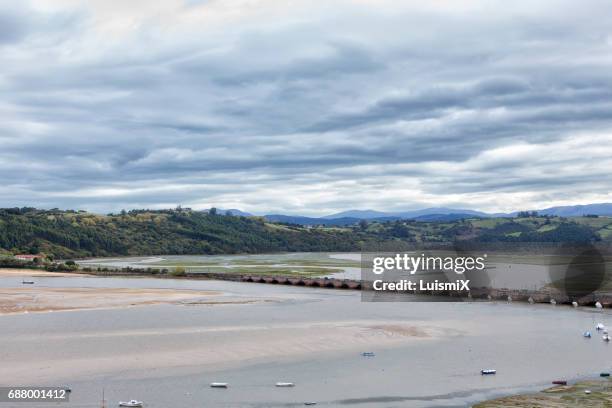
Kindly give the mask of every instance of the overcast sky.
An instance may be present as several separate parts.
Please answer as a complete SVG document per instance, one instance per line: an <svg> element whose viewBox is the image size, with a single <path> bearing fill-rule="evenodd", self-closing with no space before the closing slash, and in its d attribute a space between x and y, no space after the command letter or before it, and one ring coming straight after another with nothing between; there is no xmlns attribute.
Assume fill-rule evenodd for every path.
<svg viewBox="0 0 612 408"><path fill-rule="evenodd" d="M251 212L321 215L348 209L408 210L438 205L495 211L612 201L612 4L608 1L415 1L355 0L351 1L197 0L35 0L0 2L0 207L23 206L74 208L103 212L134 208L207 207L236 208Z"/></svg>

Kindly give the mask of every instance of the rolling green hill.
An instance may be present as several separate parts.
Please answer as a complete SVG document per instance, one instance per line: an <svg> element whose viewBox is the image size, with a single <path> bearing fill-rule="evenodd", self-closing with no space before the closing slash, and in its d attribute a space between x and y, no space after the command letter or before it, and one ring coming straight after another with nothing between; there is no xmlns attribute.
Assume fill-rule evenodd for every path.
<svg viewBox="0 0 612 408"><path fill-rule="evenodd" d="M0 253L46 253L60 258L168 254L204 254L315 251L399 250L412 243L431 243L460 241L481 242L589 242L601 240L612 240L612 218L579 217L575 218L541 217L472 219L430 222L407 220L360 222L353 225L340 227L305 227L291 224L271 223L259 217L230 216L187 210L135 210L118 214L101 215L77 211L39 210L31 208L0 209Z"/></svg>

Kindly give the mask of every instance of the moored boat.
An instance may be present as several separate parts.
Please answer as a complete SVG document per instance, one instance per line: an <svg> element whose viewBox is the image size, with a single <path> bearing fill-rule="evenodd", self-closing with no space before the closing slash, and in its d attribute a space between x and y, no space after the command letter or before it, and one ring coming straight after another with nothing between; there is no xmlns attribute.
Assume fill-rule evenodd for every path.
<svg viewBox="0 0 612 408"><path fill-rule="evenodd" d="M494 369L482 369L481 371L481 375L492 375L496 374L496 370Z"/></svg>
<svg viewBox="0 0 612 408"><path fill-rule="evenodd" d="M294 383L290 382L278 382L274 385L277 387L294 387L295 385Z"/></svg>
<svg viewBox="0 0 612 408"><path fill-rule="evenodd" d="M565 380L556 380L551 382L553 383L551 384L558 385L567 385L567 381Z"/></svg>
<svg viewBox="0 0 612 408"><path fill-rule="evenodd" d="M139 407L143 407L143 401L131 400L127 402L120 401L119 404L120 407L128 407L132 408Z"/></svg>

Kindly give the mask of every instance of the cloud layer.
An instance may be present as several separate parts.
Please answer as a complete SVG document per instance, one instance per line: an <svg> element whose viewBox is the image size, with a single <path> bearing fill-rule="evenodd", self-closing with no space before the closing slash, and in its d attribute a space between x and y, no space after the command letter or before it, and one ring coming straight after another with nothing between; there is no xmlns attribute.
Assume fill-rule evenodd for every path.
<svg viewBox="0 0 612 408"><path fill-rule="evenodd" d="M80 208L103 212L136 207L158 208L174 206L238 208L257 213L279 212L320 215L350 208L407 209L429 206L457 206L492 211L503 211L612 200L612 35L612 7L607 1L436 1L410 2L351 0L329 2L258 0L161 1L55 0L35 0L0 6L0 131L0 206Z"/></svg>

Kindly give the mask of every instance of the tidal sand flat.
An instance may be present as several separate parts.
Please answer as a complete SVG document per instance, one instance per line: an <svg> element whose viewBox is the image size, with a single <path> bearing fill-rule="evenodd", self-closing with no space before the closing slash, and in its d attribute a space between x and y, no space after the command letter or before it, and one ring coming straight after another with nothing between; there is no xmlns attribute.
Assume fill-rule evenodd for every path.
<svg viewBox="0 0 612 408"><path fill-rule="evenodd" d="M316 401L318 406L399 407L466 406L495 397L543 389L553 377L580 378L608 369L609 345L596 338L584 340L582 331L593 327L596 322L612 323L607 310L575 309L560 306L495 303L371 303L361 302L360 292L221 281L135 278L105 278L89 276L38 277L33 288L42 297L54 291L75 290L81 298L94 297L97 307L47 313L0 314L2 362L0 376L1 384L69 385L73 391L69 407L97 407L103 387L110 407L120 400L137 398L145 401L148 408L176 406L251 407L279 407L302 406L305 401ZM105 308L105 294L132 294L140 292L153 296L165 291L201 293L202 299L236 299L235 303L212 304L178 300L128 307ZM1 290L22 289L21 276L0 276ZM230 382L228 390L209 389L209 382ZM497 376L484 377L479 374L482 368L497 368ZM295 387L277 390L274 384L280 381L294 382ZM107 299L111 304L123 297L112 295ZM363 357L364 352L374 353L372 357Z"/></svg>
<svg viewBox="0 0 612 408"><path fill-rule="evenodd" d="M124 344L127 338L131 343L137 339L139 344L154 345L158 347L133 350L123 358L109 358L98 356L95 350L77 360L35 361L28 363L22 360L18 366L0 368L0 377L29 379L35 373L48 372L47 364L53 366L52 374L54 378L69 381L73 372L94 375L134 369L157 370L164 368L182 366L215 366L259 359L295 358L309 354L352 350L356 353L363 349L401 344L413 340L431 340L445 336L459 335L459 330L417 322L404 322L362 319L323 321L315 319L304 321L289 320L264 323L246 318L243 322L218 325L191 325L172 328L109 328L105 330L82 330L45 335L49 344L55 343L63 347L73 344L77 350L82 341L94 343L106 341ZM221 290L202 290L171 288L177 281L170 281L165 288L149 288L148 284L161 282L155 280L90 278L82 279L82 285L95 285L96 287L74 287L74 276L67 274L61 278L72 287L46 287L46 283L61 284L57 277L45 282L45 275L39 275L36 284L25 287L5 287L0 290L0 313L80 311L166 304L185 308L194 307L204 314L216 314L208 306L217 307L252 304L260 302L292 303L286 296L265 296ZM24 345L34 340L28 336L18 336L17 341ZM165 343L164 338L177 338L182 346L173 348L173 342ZM119 283L132 288L102 287L100 285ZM24 270L18 276L37 272Z"/></svg>
<svg viewBox="0 0 612 408"><path fill-rule="evenodd" d="M50 272L42 270L34 269L20 269L2 268L0 271L0 278L5 277L17 277L21 278L38 277L64 277L85 276L77 273L54 272Z"/></svg>
<svg viewBox="0 0 612 408"><path fill-rule="evenodd" d="M234 302L245 302L249 300L220 298L222 293L210 291L199 291L164 289L99 288L50 288L31 286L20 288L0 288L0 313L44 312L102 308L112 308L182 302L189 304L201 303L213 304L217 302L229 303Z"/></svg>

